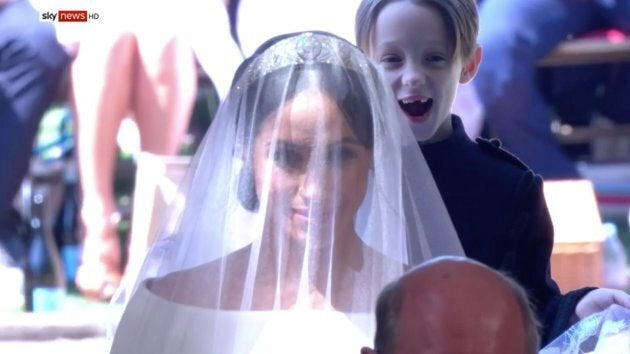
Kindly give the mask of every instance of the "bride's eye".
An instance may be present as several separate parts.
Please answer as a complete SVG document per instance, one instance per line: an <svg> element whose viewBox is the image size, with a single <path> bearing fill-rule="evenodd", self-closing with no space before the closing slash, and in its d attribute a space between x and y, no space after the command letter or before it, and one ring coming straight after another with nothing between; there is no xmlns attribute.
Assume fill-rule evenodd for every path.
<svg viewBox="0 0 630 354"><path fill-rule="evenodd" d="M297 147L283 144L276 147L275 151L273 153L272 158L276 165L282 168L287 169L298 169L302 166L304 162L304 158L302 154Z"/></svg>
<svg viewBox="0 0 630 354"><path fill-rule="evenodd" d="M334 165L343 165L344 163L357 157L357 153L351 148L347 146L343 145L336 145L328 148L328 154L327 161Z"/></svg>

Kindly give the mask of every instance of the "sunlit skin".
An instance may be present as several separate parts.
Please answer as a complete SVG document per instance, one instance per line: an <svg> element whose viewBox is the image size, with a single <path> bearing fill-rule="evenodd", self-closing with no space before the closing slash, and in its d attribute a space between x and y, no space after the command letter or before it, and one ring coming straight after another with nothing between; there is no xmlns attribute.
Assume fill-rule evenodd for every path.
<svg viewBox="0 0 630 354"><path fill-rule="evenodd" d="M379 14L372 32L369 54L380 66L411 126L417 140L428 143L443 140L453 131L450 120L451 108L459 84L468 82L474 75L481 57L481 51L478 47L471 58L463 58L448 37L444 21L437 9L427 5L419 5L406 1L397 1L386 5Z"/></svg>
<svg viewBox="0 0 630 354"><path fill-rule="evenodd" d="M366 192L368 171L371 164L371 151L358 140L340 109L332 99L314 90L310 90L299 94L264 121L254 142L253 161L257 192L261 201L268 198L267 211L268 220L273 220L275 225L281 225L286 236L304 243L307 233L328 236L332 234L347 237L355 236L354 219ZM311 247L326 246L327 241L320 237L309 240ZM270 181L268 186L263 185L263 181Z"/></svg>
<svg viewBox="0 0 630 354"><path fill-rule="evenodd" d="M403 299L399 331L395 348L395 354L415 353L438 354L459 354L524 353L525 333L523 318L516 297L510 288L488 269L461 260L432 264L412 276L403 277L402 285Z"/></svg>
<svg viewBox="0 0 630 354"><path fill-rule="evenodd" d="M463 258L449 257L428 262L413 269L404 275L400 280L401 306L392 340L393 346L388 354L525 354L526 333L523 316L515 294L506 282L490 269ZM361 349L361 354L378 354L368 347Z"/></svg>

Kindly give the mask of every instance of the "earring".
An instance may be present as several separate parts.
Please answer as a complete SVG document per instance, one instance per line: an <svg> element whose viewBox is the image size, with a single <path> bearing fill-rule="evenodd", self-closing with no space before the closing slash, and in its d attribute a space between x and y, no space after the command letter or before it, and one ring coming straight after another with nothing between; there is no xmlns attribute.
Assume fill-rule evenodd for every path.
<svg viewBox="0 0 630 354"><path fill-rule="evenodd" d="M250 164L246 164L242 169L239 176L238 187L237 195L240 201L244 208L250 211L254 211L258 209L259 205L259 201L256 192L254 173L253 169Z"/></svg>

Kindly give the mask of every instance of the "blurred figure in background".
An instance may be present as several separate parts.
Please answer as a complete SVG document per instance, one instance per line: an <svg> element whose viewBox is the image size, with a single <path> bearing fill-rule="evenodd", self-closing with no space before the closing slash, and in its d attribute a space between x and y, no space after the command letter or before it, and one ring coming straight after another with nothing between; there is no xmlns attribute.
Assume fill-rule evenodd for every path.
<svg viewBox="0 0 630 354"><path fill-rule="evenodd" d="M84 229L82 259L76 278L77 287L86 296L103 300L110 299L122 279L121 246L117 231L118 216L114 199L113 178L117 153L116 136L123 118L132 117L137 125L140 136L140 150L160 155L177 155L188 127L196 94L198 74L196 60L211 78L220 97L227 91L232 74L242 58L230 35L226 6L221 0L188 0L179 3L176 8L149 1L121 2L101 4L106 12L101 25L90 29L90 36L83 36L72 70L73 88L72 92L77 118L78 159L83 198L81 212ZM136 258L144 255L129 255Z"/></svg>
<svg viewBox="0 0 630 354"><path fill-rule="evenodd" d="M581 36L597 30L613 28L630 33L630 0L563 1L559 0L482 0L480 4L480 32L479 41L483 49L484 57L473 84L484 109L489 135L500 138L507 149L517 155L537 173L548 179L580 178L579 174L573 162L565 153L550 129L553 109L564 120L574 125L588 125L594 113L598 112L616 122L630 120L630 102L627 98L630 91L630 64L608 64L546 69L542 72L544 85L539 82L538 62L549 54L564 40Z"/></svg>
<svg viewBox="0 0 630 354"><path fill-rule="evenodd" d="M188 125L196 90L196 72L193 52L170 28L158 27L154 21L131 23L112 18L126 13L140 14L134 5L123 12L108 8L112 20L81 41L78 53L72 67L72 91L77 120L77 153L83 198L80 212L84 230L81 264L77 272L76 283L78 289L86 296L107 301L119 285L122 276L121 247L117 229L118 214L113 192L113 181L117 152L116 136L123 118L129 115L134 119L139 129L141 150L163 155L174 155L178 152Z"/></svg>
<svg viewBox="0 0 630 354"><path fill-rule="evenodd" d="M224 99L229 89L234 74L238 66L245 58L231 34L231 27L228 9L238 3L230 0L184 0L177 5L182 8L183 13L179 25L183 36L192 47L202 69L210 78L220 98Z"/></svg>
<svg viewBox="0 0 630 354"><path fill-rule="evenodd" d="M39 15L27 0L0 0L0 264L18 266L24 251L24 242L19 231L21 220L17 212L13 207L13 202L22 181L28 172L36 132L44 112L54 100L69 64L69 56L57 40L53 26L39 21Z"/></svg>

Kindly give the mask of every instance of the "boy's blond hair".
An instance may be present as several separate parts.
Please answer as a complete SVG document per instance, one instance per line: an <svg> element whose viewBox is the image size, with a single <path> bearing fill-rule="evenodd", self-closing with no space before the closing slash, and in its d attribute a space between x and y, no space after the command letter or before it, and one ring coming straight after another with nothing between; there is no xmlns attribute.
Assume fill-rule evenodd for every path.
<svg viewBox="0 0 630 354"><path fill-rule="evenodd" d="M388 4L398 1L408 1L415 4L432 6L439 11L445 24L447 32L450 38L454 56L458 52L462 58L467 59L471 57L477 45L477 38L479 30L479 19L475 0L362 0L357 11L355 22L355 34L357 45L367 53L371 52L371 41L376 20L382 9Z"/></svg>

